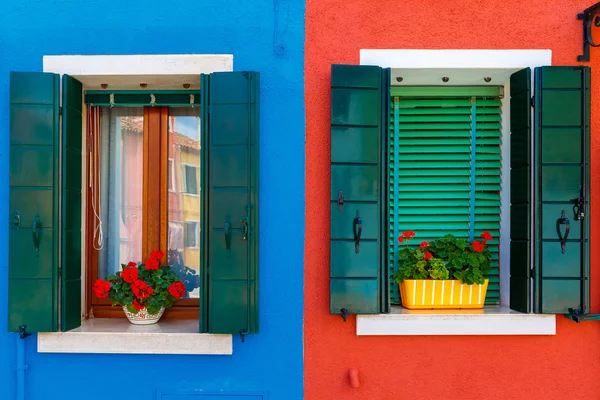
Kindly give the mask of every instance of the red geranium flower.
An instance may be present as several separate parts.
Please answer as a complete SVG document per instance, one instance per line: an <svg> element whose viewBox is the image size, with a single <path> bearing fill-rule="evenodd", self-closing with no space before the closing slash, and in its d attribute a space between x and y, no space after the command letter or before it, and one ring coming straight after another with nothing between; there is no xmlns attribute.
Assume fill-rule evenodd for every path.
<svg viewBox="0 0 600 400"><path fill-rule="evenodd" d="M138 278L138 269L133 267L129 267L124 269L122 273L122 277L125 282L131 283L135 282Z"/></svg>
<svg viewBox="0 0 600 400"><path fill-rule="evenodd" d="M419 248L424 249L429 248L429 243L427 241L423 241L420 245Z"/></svg>
<svg viewBox="0 0 600 400"><path fill-rule="evenodd" d="M403 236L399 236L398 238L398 242L401 243L405 242L404 241L404 237Z"/></svg>
<svg viewBox="0 0 600 400"><path fill-rule="evenodd" d="M485 248L485 246L484 244L479 242L480 241L473 241L472 244L472 248L477 252L483 252Z"/></svg>
<svg viewBox="0 0 600 400"><path fill-rule="evenodd" d="M138 311L144 310L145 306L140 304L137 300L138 299L134 299L133 304L134 309Z"/></svg>
<svg viewBox="0 0 600 400"><path fill-rule="evenodd" d="M110 287L110 283L101 279L100 279L95 282L93 289L95 294L98 299L102 299L107 298L109 293Z"/></svg>
<svg viewBox="0 0 600 400"><path fill-rule="evenodd" d="M406 231L401 234L406 238L412 238L416 236L415 232L411 230L412 231Z"/></svg>
<svg viewBox="0 0 600 400"><path fill-rule="evenodd" d="M136 280L133 284L132 286L132 290L134 294L137 298L142 299L142 300L148 298L153 292L153 288L145 283L144 281L140 280Z"/></svg>
<svg viewBox="0 0 600 400"><path fill-rule="evenodd" d="M127 267L137 267L137 263L132 261L130 261L127 265Z"/></svg>
<svg viewBox="0 0 600 400"><path fill-rule="evenodd" d="M424 260L426 261L432 258L433 256L431 252L425 252L424 255Z"/></svg>
<svg viewBox="0 0 600 400"><path fill-rule="evenodd" d="M483 233L482 232L481 237L482 237L484 242L487 241L492 240L492 234L491 236L490 232L487 231Z"/></svg>
<svg viewBox="0 0 600 400"><path fill-rule="evenodd" d="M160 260L164 257L164 253L160 250L155 250L151 252L151 257L157 259L155 260Z"/></svg>
<svg viewBox="0 0 600 400"><path fill-rule="evenodd" d="M151 258L148 259L145 264L146 269L151 270L158 270L159 268L159 263L157 259L151 257Z"/></svg>
<svg viewBox="0 0 600 400"><path fill-rule="evenodd" d="M186 288L182 282L176 282L172 284L171 284L169 288L168 287L168 292L174 297L178 299L182 298L186 292Z"/></svg>

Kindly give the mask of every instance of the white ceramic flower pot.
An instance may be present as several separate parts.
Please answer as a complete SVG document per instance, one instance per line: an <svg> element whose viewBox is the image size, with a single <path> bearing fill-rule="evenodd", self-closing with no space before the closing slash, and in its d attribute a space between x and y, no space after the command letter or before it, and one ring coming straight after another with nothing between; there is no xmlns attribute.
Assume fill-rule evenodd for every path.
<svg viewBox="0 0 600 400"><path fill-rule="evenodd" d="M129 312L127 306L123 306L124 313L132 324L141 325L148 325L157 323L165 311L164 307L160 309L160 311L156 314L149 314L146 308L141 310L136 314Z"/></svg>

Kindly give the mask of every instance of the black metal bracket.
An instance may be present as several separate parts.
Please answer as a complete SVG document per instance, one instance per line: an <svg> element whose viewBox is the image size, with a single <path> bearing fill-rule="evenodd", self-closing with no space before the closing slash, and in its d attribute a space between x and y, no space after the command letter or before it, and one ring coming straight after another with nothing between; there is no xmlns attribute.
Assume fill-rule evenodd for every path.
<svg viewBox="0 0 600 400"><path fill-rule="evenodd" d="M239 333L241 340L242 343L246 342L245 341L245 337L248 333L248 330L244 329L240 329Z"/></svg>
<svg viewBox="0 0 600 400"><path fill-rule="evenodd" d="M577 61L582 62L590 62L590 46L595 47L600 46L600 44L596 44L593 40L592 35L592 22L594 27L600 27L600 16L596 16L596 13L600 12L600 2L586 9L581 13L577 14L577 19L582 20L583 30L583 54L577 56Z"/></svg>
<svg viewBox="0 0 600 400"><path fill-rule="evenodd" d="M341 311L341 315L343 319L344 322L348 321L347 320L348 314L348 310L344 308L343 308L339 311Z"/></svg>
<svg viewBox="0 0 600 400"><path fill-rule="evenodd" d="M339 191L338 194L337 202L338 206L338 211L341 212L343 211L344 203L344 198L343 191Z"/></svg>
<svg viewBox="0 0 600 400"><path fill-rule="evenodd" d="M19 325L19 335L20 339L24 339L32 334L26 331L26 327L25 325L21 325L20 327Z"/></svg>

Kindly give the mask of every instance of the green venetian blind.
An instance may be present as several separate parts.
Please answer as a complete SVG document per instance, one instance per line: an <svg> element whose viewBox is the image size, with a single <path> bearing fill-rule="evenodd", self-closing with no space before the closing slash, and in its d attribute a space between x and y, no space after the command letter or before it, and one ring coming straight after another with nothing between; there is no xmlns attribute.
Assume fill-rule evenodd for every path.
<svg viewBox="0 0 600 400"><path fill-rule="evenodd" d="M418 237L410 243L416 246L425 240L431 241L448 233L467 240L472 235L477 238L485 231L489 231L495 238L489 243L492 254L492 269L487 277L490 281L486 300L486 304L498 304L500 300L499 287L499 256L501 170L502 125L500 87L392 87L390 104L389 189L389 251L390 295L392 303L400 303L398 286L392 278L398 267L398 237L403 231L414 230Z"/></svg>

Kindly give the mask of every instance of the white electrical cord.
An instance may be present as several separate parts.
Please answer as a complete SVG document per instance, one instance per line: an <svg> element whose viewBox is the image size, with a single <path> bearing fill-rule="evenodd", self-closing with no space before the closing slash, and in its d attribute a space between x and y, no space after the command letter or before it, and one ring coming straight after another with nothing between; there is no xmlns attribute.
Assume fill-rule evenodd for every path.
<svg viewBox="0 0 600 400"><path fill-rule="evenodd" d="M99 212L101 208L100 196L96 197L96 192L100 187L99 157L99 149L100 115L99 108L88 106L89 115L94 114L94 119L90 118L95 122L92 131L93 141L91 159L91 171L92 177L91 181L92 201L92 208L94 215L93 248L98 251L102 250L104 245L103 230L103 224L101 216Z"/></svg>

